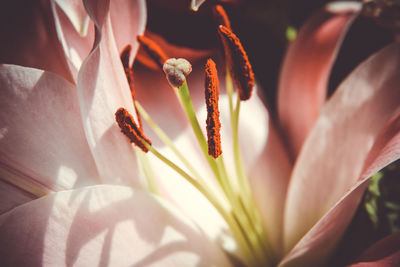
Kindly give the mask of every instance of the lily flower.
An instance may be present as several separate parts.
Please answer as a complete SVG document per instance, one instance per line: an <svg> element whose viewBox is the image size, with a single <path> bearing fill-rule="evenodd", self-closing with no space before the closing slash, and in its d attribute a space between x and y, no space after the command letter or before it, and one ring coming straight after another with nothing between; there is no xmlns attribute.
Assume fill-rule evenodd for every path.
<svg viewBox="0 0 400 267"><path fill-rule="evenodd" d="M252 85L251 69L241 43L226 25L218 28L226 49L226 58L232 72L225 72L226 88L217 78L215 65L208 60L206 71L206 103L201 104L199 95L204 96L204 71L194 64L191 75L187 63L181 60L167 62L164 66L173 88L168 88L167 79L133 70L135 97L127 79L132 59L124 46L131 43L131 55L137 51L136 36L144 33L144 1L86 1L82 4L78 1L57 1L52 3L58 40L62 45L69 78L50 67L46 70L4 64L0 66L0 201L0 262L6 266L90 266L94 265L131 266L230 266L236 262L251 266L319 266L326 264L349 224L372 174L399 158L400 152L400 92L397 87L400 81L400 45L394 42L360 64L342 83L333 95L326 101L326 91L328 76L346 30L360 10L360 4L338 2L327 6L307 22L289 48L282 70L279 92L279 121L286 134L281 135ZM94 39L78 37L85 24L93 25ZM126 53L121 63L120 54L122 50ZM203 132L207 129L208 143ZM179 114L173 118L165 114ZM141 149L131 145L134 141Z"/></svg>

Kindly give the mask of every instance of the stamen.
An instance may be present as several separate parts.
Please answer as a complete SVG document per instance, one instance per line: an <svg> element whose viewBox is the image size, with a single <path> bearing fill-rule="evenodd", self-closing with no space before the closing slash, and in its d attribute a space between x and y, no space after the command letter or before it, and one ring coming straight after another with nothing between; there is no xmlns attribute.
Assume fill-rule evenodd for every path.
<svg viewBox="0 0 400 267"><path fill-rule="evenodd" d="M217 25L222 25L230 29L231 29L231 23L224 8L220 5L216 5L213 9L213 13L214 19Z"/></svg>
<svg viewBox="0 0 400 267"><path fill-rule="evenodd" d="M132 46L130 45L126 45L122 51L120 55L120 58L124 68L129 68L129 60L132 48Z"/></svg>
<svg viewBox="0 0 400 267"><path fill-rule="evenodd" d="M177 58L171 58L167 60L166 60L163 66L163 71L164 71L171 86L178 88L182 86L186 80L186 77L191 73L192 69L190 62L183 58L175 59Z"/></svg>
<svg viewBox="0 0 400 267"><path fill-rule="evenodd" d="M115 114L116 120L120 128L122 133L126 135L132 143L133 143L145 152L148 152L148 149L143 142L144 139L148 144L152 145L151 144L151 141L145 137L143 133L134 121L133 117L129 113L126 109L122 108L119 108Z"/></svg>
<svg viewBox="0 0 400 267"><path fill-rule="evenodd" d="M128 83L133 101L135 102L136 98L136 96L134 86L134 78L132 69L129 65L129 60L132 48L131 45L127 45L122 51L120 55L120 57ZM142 129L142 123L140 115L136 109L136 107L135 106L136 115L139 125L140 129Z"/></svg>
<svg viewBox="0 0 400 267"><path fill-rule="evenodd" d="M131 90L132 98L135 99L135 94L133 80L133 74L132 70L129 65L129 58L131 53L131 49L132 49L131 45L127 45L123 50L120 55L120 57L124 70L130 89Z"/></svg>
<svg viewBox="0 0 400 267"><path fill-rule="evenodd" d="M239 91L239 96L241 100L248 100L251 96L254 85L254 74L251 66L249 62L248 57L240 41L236 35L228 28L224 26L220 26L218 31L223 41L226 57L228 58L230 67L231 74L234 79Z"/></svg>
<svg viewBox="0 0 400 267"><path fill-rule="evenodd" d="M219 118L220 113L219 112L218 104L219 98L219 83L217 71L215 63L212 59L208 59L206 64L205 87L205 96L207 108L207 118L206 122L207 126L208 148L208 154L213 157L216 158L222 154L220 133L221 125Z"/></svg>
<svg viewBox="0 0 400 267"><path fill-rule="evenodd" d="M162 69L165 62L168 58L164 51L163 51L159 45L149 38L142 35L138 35L137 38L138 41L147 53L154 61L159 67L161 69Z"/></svg>

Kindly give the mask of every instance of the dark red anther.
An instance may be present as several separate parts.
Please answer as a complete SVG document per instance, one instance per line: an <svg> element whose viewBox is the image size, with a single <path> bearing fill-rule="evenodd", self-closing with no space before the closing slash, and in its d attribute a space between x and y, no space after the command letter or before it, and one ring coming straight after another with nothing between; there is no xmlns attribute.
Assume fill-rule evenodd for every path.
<svg viewBox="0 0 400 267"><path fill-rule="evenodd" d="M219 83L217 71L215 63L212 59L208 59L206 65L205 74L205 95L207 110L207 118L206 123L207 127L208 149L208 154L213 157L216 158L222 154L221 143L221 138L220 134L221 124L219 118L220 114L218 105L219 97Z"/></svg>
<svg viewBox="0 0 400 267"><path fill-rule="evenodd" d="M216 5L213 9L213 16L215 21L218 26L221 25L222 25L230 29L231 29L231 23L224 8L220 5Z"/></svg>
<svg viewBox="0 0 400 267"><path fill-rule="evenodd" d="M137 125L134 121L133 117L131 115L127 110L123 108L119 108L115 114L115 117L119 127L120 127L122 133L129 138L130 141L140 148L143 152L148 152L148 150L142 140L143 139L150 145L151 145L151 141L145 137L142 131Z"/></svg>
<svg viewBox="0 0 400 267"><path fill-rule="evenodd" d="M219 33L223 42L225 53L230 67L230 71L233 78L238 88L239 94L241 100L248 100L251 96L254 85L254 74L247 55L240 41L236 35L228 28L224 26L220 26L218 30Z"/></svg>
<svg viewBox="0 0 400 267"><path fill-rule="evenodd" d="M142 45L141 46L153 60L159 67L162 71L164 62L168 59L167 55L165 53L158 44L154 42L154 41L147 37L142 35L138 35L137 38L138 42Z"/></svg>

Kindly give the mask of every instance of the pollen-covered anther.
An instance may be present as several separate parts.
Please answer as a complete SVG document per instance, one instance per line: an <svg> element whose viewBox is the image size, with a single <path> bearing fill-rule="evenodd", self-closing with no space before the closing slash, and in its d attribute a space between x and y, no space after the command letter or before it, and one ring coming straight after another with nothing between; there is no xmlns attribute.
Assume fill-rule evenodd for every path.
<svg viewBox="0 0 400 267"><path fill-rule="evenodd" d="M141 46L152 59L159 67L161 70L163 67L163 65L168 58L166 54L158 44L146 36L140 35L137 36L137 41L139 42Z"/></svg>
<svg viewBox="0 0 400 267"><path fill-rule="evenodd" d="M219 118L220 114L218 105L219 99L219 83L217 71L215 63L212 59L208 59L205 70L205 97L207 109L207 118L206 122L208 143L208 154L213 157L216 158L222 154L221 143L221 138L220 134L221 124Z"/></svg>
<svg viewBox="0 0 400 267"><path fill-rule="evenodd" d="M216 5L213 9L213 16L215 21L217 25L222 25L230 29L231 29L231 23L227 14L224 8L220 5Z"/></svg>
<svg viewBox="0 0 400 267"><path fill-rule="evenodd" d="M148 152L148 150L144 143L143 143L142 139L146 141L149 145L151 145L151 141L147 138L144 135L141 129L138 127L130 113L125 109L123 108L119 108L115 114L115 117L119 127L120 127L122 133L129 138L130 141L140 148L143 152Z"/></svg>
<svg viewBox="0 0 400 267"><path fill-rule="evenodd" d="M133 74L132 70L129 65L129 60L132 48L131 45L127 45L122 51L120 55L121 62L124 68L124 70L129 86L133 97L135 96L133 88Z"/></svg>
<svg viewBox="0 0 400 267"><path fill-rule="evenodd" d="M131 45L127 45L122 51L120 55L121 62L124 68L125 75L129 86L133 102L134 101L136 100L136 95L134 85L134 78L132 69L129 65L129 61L131 53L132 48ZM142 124L140 115L135 107L136 114L140 128L141 130L142 128Z"/></svg>
<svg viewBox="0 0 400 267"><path fill-rule="evenodd" d="M230 67L230 71L235 83L238 88L239 94L241 100L248 100L251 96L254 85L254 74L247 55L240 41L236 35L228 28L224 26L220 26L218 30L220 35L223 42L225 53Z"/></svg>
<svg viewBox="0 0 400 267"><path fill-rule="evenodd" d="M122 51L120 55L120 58L124 68L129 68L129 61L131 53L132 47L131 45L126 45Z"/></svg>
<svg viewBox="0 0 400 267"><path fill-rule="evenodd" d="M183 58L170 58L165 62L163 66L163 70L165 73L168 81L171 85L172 86L177 88L181 87L184 83L186 79L187 76L191 73L192 69L190 62Z"/></svg>

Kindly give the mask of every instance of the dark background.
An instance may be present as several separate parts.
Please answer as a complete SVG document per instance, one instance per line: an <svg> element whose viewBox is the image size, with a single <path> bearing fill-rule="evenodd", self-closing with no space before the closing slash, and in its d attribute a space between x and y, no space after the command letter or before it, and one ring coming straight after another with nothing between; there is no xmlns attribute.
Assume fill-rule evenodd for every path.
<svg viewBox="0 0 400 267"><path fill-rule="evenodd" d="M315 12L329 1L272 0L222 1L209 0L201 6L198 12L194 12L189 9L190 1L186 0L165 1L161 0L148 0L148 20L147 29L164 37L168 42L181 46L187 46L198 49L208 49L218 47L218 38L216 34L214 22L211 15L211 7L217 3L223 5L229 15L234 32L239 36L245 49L248 54L257 79L265 93L271 112L275 113L276 91L280 67L287 44L285 32L288 25L298 28ZM354 23L346 37L331 75L329 93L330 95L347 74L364 59L393 40L391 31L377 24L369 18L359 17Z"/></svg>

